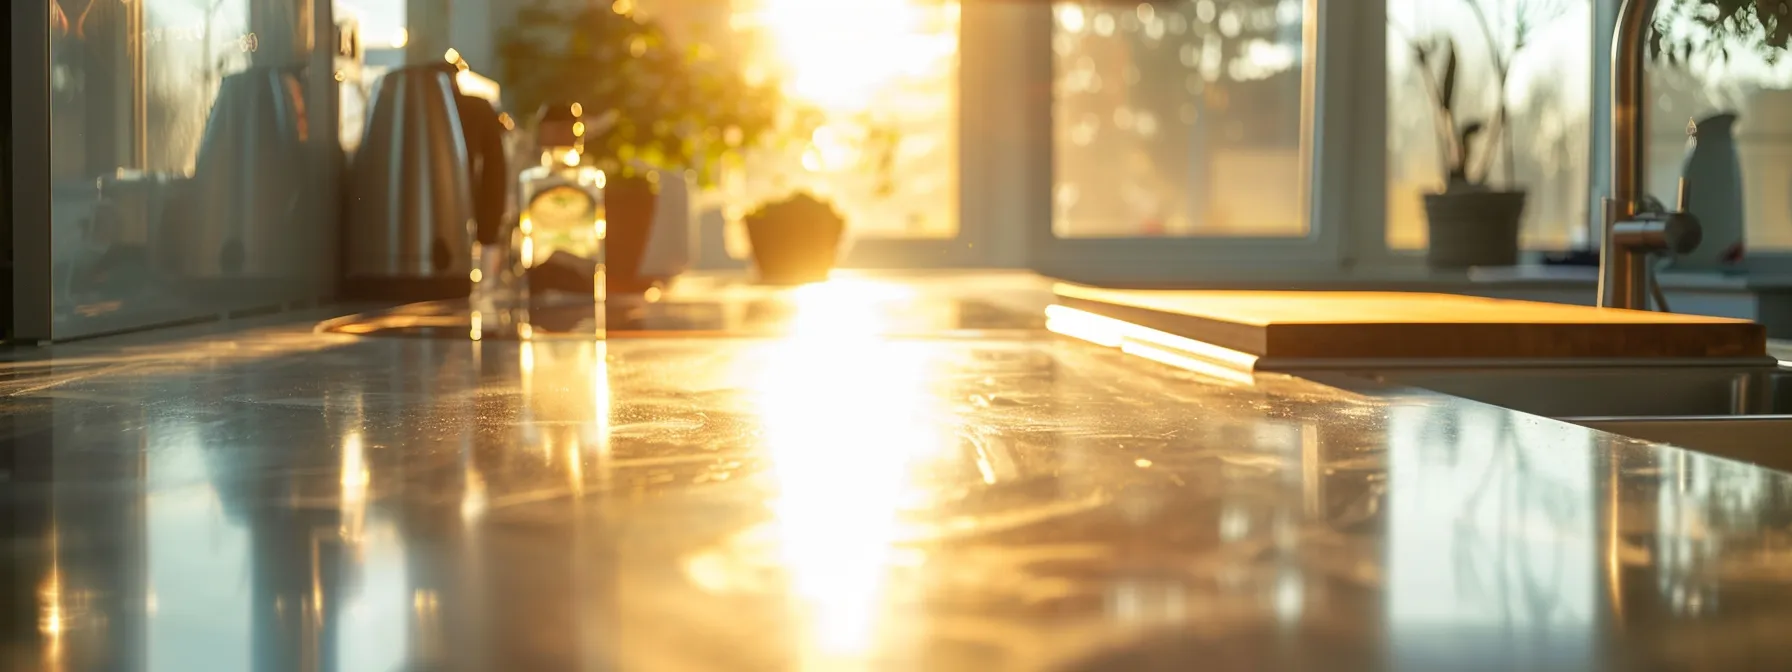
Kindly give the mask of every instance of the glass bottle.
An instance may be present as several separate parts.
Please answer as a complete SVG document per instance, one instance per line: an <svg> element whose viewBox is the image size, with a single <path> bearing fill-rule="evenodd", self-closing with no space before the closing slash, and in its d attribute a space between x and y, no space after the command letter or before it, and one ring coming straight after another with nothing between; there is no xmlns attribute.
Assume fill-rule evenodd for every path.
<svg viewBox="0 0 1792 672"><path fill-rule="evenodd" d="M533 301L552 291L583 293L587 276L595 311L595 333L601 338L604 334L605 283L603 257L607 223L604 203L605 173L584 163L584 124L578 104L544 107L537 129L540 163L521 172L518 191L520 210L514 248Z"/></svg>

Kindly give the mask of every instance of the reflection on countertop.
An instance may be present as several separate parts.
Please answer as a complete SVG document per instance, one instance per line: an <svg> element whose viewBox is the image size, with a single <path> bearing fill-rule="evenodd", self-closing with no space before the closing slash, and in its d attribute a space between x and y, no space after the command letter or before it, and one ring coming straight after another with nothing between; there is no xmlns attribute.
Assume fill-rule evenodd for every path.
<svg viewBox="0 0 1792 672"><path fill-rule="evenodd" d="M891 274L839 271L829 282L795 286L765 286L752 283L747 275L723 273L682 278L671 292L652 288L641 294L610 294L604 319L609 338L718 337L776 337L821 331L842 331L891 337L987 336L996 331L1041 330L1046 318L1037 306L1052 299L1051 283L1036 275L1011 272ZM593 300L589 297L554 293L524 301L477 305L465 300L431 301L349 315L320 323L319 332L368 336L494 340L589 340L597 333Z"/></svg>
<svg viewBox="0 0 1792 672"><path fill-rule="evenodd" d="M1607 669L1788 669L1792 656L1782 634L1792 615L1792 476L1412 390L1338 389L1280 375L1224 381L1033 330L891 332L877 316L848 311L766 337L497 340L356 337L312 332L309 325L243 331L114 349L86 346L0 363L7 395L0 503L12 516L2 557L14 612L33 614L0 641L4 669L287 670L768 670ZM964 297L1004 294L971 280L950 284Z"/></svg>

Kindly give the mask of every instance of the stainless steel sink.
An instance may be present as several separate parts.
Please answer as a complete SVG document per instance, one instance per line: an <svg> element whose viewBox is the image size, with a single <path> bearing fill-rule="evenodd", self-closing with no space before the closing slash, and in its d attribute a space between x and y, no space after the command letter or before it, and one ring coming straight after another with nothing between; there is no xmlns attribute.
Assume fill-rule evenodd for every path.
<svg viewBox="0 0 1792 672"><path fill-rule="evenodd" d="M1546 416L1629 437L1668 444L1792 472L1792 370L1768 367L1566 367L1562 368L1514 368L1436 369L1387 371L1360 375L1384 383L1422 388L1537 415Z"/></svg>
<svg viewBox="0 0 1792 672"><path fill-rule="evenodd" d="M1711 417L1611 418L1590 418L1570 419L1578 424L1619 435L1678 446L1785 471L1792 471L1792 416L1717 416Z"/></svg>
<svg viewBox="0 0 1792 672"><path fill-rule="evenodd" d="M1792 371L1765 367L1586 367L1582 368L1464 369L1436 369L1376 372L1365 377L1388 383L1416 387L1553 418L1778 415L1792 414Z"/></svg>

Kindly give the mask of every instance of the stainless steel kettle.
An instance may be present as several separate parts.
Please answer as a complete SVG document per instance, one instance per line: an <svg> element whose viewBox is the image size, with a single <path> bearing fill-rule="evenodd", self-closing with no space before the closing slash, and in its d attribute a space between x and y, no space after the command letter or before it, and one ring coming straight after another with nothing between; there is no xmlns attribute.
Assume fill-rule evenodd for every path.
<svg viewBox="0 0 1792 672"><path fill-rule="evenodd" d="M300 84L293 68L258 66L223 78L196 159L194 182L196 200L194 217L183 219L176 233L181 251L171 272L187 278L235 277L244 275L285 276L298 271L305 258L291 249L291 227L297 226L303 190L305 124Z"/></svg>
<svg viewBox="0 0 1792 672"><path fill-rule="evenodd" d="M381 78L373 94L364 139L352 161L346 193L347 216L345 273L351 294L368 294L355 286L387 281L418 288L419 299L466 294L475 219L469 173L469 154L452 78L444 68L429 64L397 69Z"/></svg>

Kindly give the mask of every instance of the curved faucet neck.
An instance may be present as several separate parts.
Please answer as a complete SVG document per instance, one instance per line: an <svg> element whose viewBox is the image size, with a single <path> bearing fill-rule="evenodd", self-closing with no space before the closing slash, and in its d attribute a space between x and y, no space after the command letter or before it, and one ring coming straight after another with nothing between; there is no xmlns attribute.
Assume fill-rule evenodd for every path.
<svg viewBox="0 0 1792 672"><path fill-rule="evenodd" d="M1605 205L1598 301L1600 307L1642 309L1648 306L1648 253L1616 244L1613 232L1619 223L1638 214L1646 192L1644 150L1646 143L1645 64L1648 48L1648 33L1657 0L1623 0L1617 17L1611 65L1612 163L1610 193Z"/></svg>
<svg viewBox="0 0 1792 672"><path fill-rule="evenodd" d="M1643 149L1646 142L1645 66L1648 47L1648 31L1657 0L1623 0L1618 16L1612 54L1611 93L1613 153L1612 197L1623 203L1635 205L1645 194Z"/></svg>

